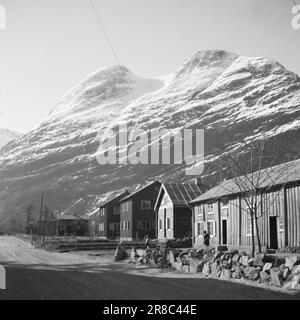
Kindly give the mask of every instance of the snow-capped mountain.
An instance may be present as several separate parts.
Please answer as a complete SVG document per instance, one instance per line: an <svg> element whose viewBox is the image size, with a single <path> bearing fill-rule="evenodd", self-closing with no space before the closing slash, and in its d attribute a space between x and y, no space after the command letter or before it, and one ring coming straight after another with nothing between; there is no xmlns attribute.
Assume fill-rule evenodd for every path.
<svg viewBox="0 0 300 320"><path fill-rule="evenodd" d="M4 146L11 141L16 139L18 135L17 133L7 129L4 129L0 128L0 149Z"/></svg>
<svg viewBox="0 0 300 320"><path fill-rule="evenodd" d="M44 121L38 127L11 143L0 152L0 216L3 217L16 212L22 213L25 205L29 203L38 204L40 193L44 191L46 205L52 210L60 212L92 213L100 202L123 188L135 188L139 185L154 179L185 181L192 178L184 174L184 166L166 165L108 165L102 166L97 163L95 156L99 145L98 134L103 133L121 123L128 123L149 130L153 128L167 129L190 128L200 128L205 130L205 154L212 159L216 159L221 145L227 150L238 149L241 140L252 138L258 139L263 136L266 141L266 149L271 155L271 140L276 138L282 149L277 155L276 163L287 160L292 156L299 156L300 110L300 78L275 61L265 58L251 58L220 50L199 51L188 60L174 73L166 77L155 79L143 79L134 75L125 67L114 66L99 70L87 78L65 95ZM209 170L204 174L208 177Z"/></svg>

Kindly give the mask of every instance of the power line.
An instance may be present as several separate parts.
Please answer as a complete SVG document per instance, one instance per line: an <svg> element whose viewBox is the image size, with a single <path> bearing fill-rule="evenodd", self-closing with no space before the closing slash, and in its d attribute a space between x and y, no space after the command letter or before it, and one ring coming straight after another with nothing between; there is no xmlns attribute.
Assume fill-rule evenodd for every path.
<svg viewBox="0 0 300 320"><path fill-rule="evenodd" d="M107 33L101 18L99 13L98 13L97 9L92 0L89 0L89 2L94 12L100 27L108 43L114 57L122 73L127 85L130 92L134 100L136 100L136 98L128 81L125 73L123 69L119 59L110 39Z"/></svg>

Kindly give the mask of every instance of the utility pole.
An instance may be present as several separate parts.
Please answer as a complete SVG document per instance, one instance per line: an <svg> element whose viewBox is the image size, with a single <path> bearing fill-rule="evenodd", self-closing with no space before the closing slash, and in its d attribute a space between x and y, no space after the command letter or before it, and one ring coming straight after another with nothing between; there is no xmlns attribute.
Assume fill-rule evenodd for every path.
<svg viewBox="0 0 300 320"><path fill-rule="evenodd" d="M44 194L42 191L41 198L41 204L40 209L39 224L38 236L40 239L41 233L41 222L42 218L43 204L44 198Z"/></svg>
<svg viewBox="0 0 300 320"><path fill-rule="evenodd" d="M44 213L45 212L44 222L43 229L42 242L44 242L46 230L47 224L47 218L49 210L48 207L45 207Z"/></svg>

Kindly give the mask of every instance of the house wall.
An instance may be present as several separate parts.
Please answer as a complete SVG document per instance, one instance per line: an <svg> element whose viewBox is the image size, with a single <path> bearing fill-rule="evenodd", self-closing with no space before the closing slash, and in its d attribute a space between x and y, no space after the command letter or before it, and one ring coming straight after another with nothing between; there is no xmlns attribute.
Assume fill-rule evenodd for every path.
<svg viewBox="0 0 300 320"><path fill-rule="evenodd" d="M174 237L174 214L173 216L174 210L173 205L168 195L164 194L162 198L162 200L158 210L157 221L157 229L158 231L157 238L161 240L166 239L173 239ZM167 227L167 219L170 219L171 223L171 227L169 230ZM160 229L159 222L161 219L162 221L162 229Z"/></svg>
<svg viewBox="0 0 300 320"><path fill-rule="evenodd" d="M107 207L105 206L100 208L99 217L99 221L97 233L100 238L107 239L108 235L107 220Z"/></svg>
<svg viewBox="0 0 300 320"><path fill-rule="evenodd" d="M175 207L174 212L174 238L178 238L182 239L186 236L191 236L192 234L192 211L190 208L186 207Z"/></svg>
<svg viewBox="0 0 300 320"><path fill-rule="evenodd" d="M132 241L133 239L133 203L132 199L131 199L121 203L120 214L120 239L126 241ZM124 230L122 227L123 223L124 223L127 222L129 223L128 230ZM126 203L128 203L127 207L126 204Z"/></svg>
<svg viewBox="0 0 300 320"><path fill-rule="evenodd" d="M115 200L109 203L106 208L107 208L106 212L107 216L106 225L107 233L106 231L107 237L107 238L111 239L115 239L120 237L120 204L119 199L115 199ZM119 214L115 214L115 208L118 208L119 212Z"/></svg>
<svg viewBox="0 0 300 320"><path fill-rule="evenodd" d="M197 248L197 246L203 245L203 231L208 231L208 224L213 227L213 231L210 235L210 245L218 245L218 234L217 230L220 222L219 215L219 203L220 202L216 201L211 203L204 203L196 205L193 209L193 220L194 224L193 226L194 238L194 244ZM202 225L199 231L198 224ZM199 211L200 208L200 213Z"/></svg>
<svg viewBox="0 0 300 320"><path fill-rule="evenodd" d="M129 231L123 231L121 227L121 232L120 236L121 240L126 240L130 241L133 240L138 239L142 240L147 234L149 238L155 238L156 228L156 217L154 209L155 202L157 198L159 190L161 184L158 182L151 185L146 188L135 194L130 198L130 202L128 210L122 211L122 204L126 203L123 200L121 203L121 226L123 221L129 221ZM151 208L147 209L142 209L141 204L142 200L151 201ZM143 229L143 222L149 222L149 229Z"/></svg>
<svg viewBox="0 0 300 320"><path fill-rule="evenodd" d="M300 183L280 188L270 191L259 196L257 200L258 230L262 248L274 248L274 234L276 235L275 239L276 247L281 248L288 246L300 246ZM227 220L227 246L248 248L252 247L251 221L250 216L247 212L248 205L246 201L238 196L228 199ZM211 244L223 245L223 235L222 220L226 219L225 209L221 200L213 201L213 209L216 219L216 239L211 239ZM198 246L203 243L203 238L197 234L197 223L202 221L201 215L198 215L198 208L201 207L204 213L203 221L204 228L207 228L207 217L208 203L194 205L193 212L193 218L194 224L193 229L194 241L194 245ZM271 230L271 219L277 227ZM257 246L256 230L254 227L255 245Z"/></svg>
<svg viewBox="0 0 300 320"><path fill-rule="evenodd" d="M287 187L285 195L286 216L287 222L286 227L287 233L285 237L285 241L288 245L293 246L300 246L300 186L299 184L292 187Z"/></svg>

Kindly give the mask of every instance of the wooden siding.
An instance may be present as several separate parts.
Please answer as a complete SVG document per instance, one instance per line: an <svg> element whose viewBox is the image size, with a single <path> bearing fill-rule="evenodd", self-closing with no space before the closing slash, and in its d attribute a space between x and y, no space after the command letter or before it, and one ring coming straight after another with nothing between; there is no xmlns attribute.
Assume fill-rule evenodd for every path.
<svg viewBox="0 0 300 320"><path fill-rule="evenodd" d="M286 199L287 221L288 221L287 228L287 239L288 245L293 246L300 246L300 185L296 185L298 186L287 188L286 191Z"/></svg>
<svg viewBox="0 0 300 320"><path fill-rule="evenodd" d="M271 219L276 221L277 248L282 248L286 246L300 246L300 187L299 183L284 188L273 190L259 196L257 202L259 205L257 209L258 217L258 230L260 237L262 247L271 248ZM228 209L227 232L227 245L234 246L250 247L252 244L252 236L246 233L252 230L247 225L249 221L247 210L247 202L241 198L237 196L229 198ZM202 208L204 214L203 218L204 222L204 230L207 230L207 216L209 203L205 202L194 204L193 210L194 220L193 230L194 242L196 246L203 243L203 237L197 235L197 224L200 220L198 213L198 207ZM216 227L216 239L211 239L211 244L222 244L222 220L226 218L222 214L222 200L217 200L213 202L213 212L215 213ZM256 231L254 227L255 243L257 245Z"/></svg>

